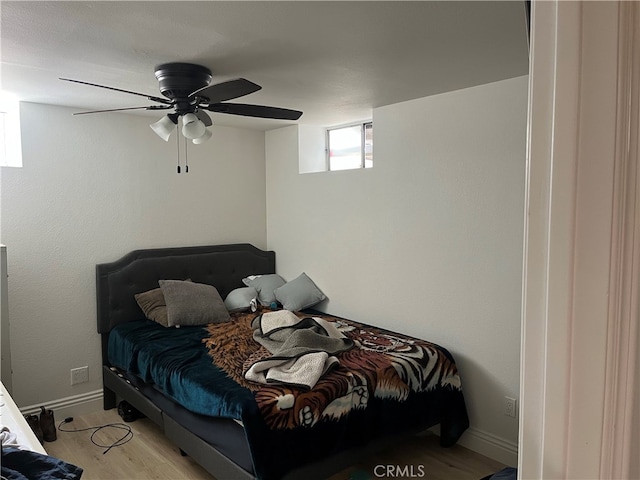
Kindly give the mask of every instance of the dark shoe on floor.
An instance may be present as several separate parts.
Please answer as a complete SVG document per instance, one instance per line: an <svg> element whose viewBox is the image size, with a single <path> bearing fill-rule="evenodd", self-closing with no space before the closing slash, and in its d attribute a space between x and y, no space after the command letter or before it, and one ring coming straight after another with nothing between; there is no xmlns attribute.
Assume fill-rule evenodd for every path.
<svg viewBox="0 0 640 480"><path fill-rule="evenodd" d="M46 410L44 406L42 406L39 420L43 435L44 440L48 442L52 442L56 440L57 436L55 424L54 415L52 410Z"/></svg>
<svg viewBox="0 0 640 480"><path fill-rule="evenodd" d="M40 424L39 419L37 415L25 415L25 419L32 430L36 436L39 442L42 444L44 443L43 434Z"/></svg>

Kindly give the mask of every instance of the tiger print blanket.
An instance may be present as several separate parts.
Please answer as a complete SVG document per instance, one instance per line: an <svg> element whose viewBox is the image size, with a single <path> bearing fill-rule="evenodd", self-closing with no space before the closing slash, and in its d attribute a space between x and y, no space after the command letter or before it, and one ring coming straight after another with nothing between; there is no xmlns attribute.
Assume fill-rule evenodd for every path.
<svg viewBox="0 0 640 480"><path fill-rule="evenodd" d="M207 327L208 337L203 340L214 363L236 382L254 393L256 402L267 425L273 429L293 429L299 427L310 427L322 422L339 420L355 410L366 409L370 398L392 399L398 402L404 402L412 392L426 392L439 387L448 387L460 391L460 380L456 366L446 350L432 343L356 322L326 315L313 315L333 323L345 336L353 341L355 348L336 354L340 364L322 376L311 391L286 385L256 384L245 379L243 373L253 363L271 354L253 339L251 324L255 314L234 314L234 321L220 324L212 324Z"/></svg>

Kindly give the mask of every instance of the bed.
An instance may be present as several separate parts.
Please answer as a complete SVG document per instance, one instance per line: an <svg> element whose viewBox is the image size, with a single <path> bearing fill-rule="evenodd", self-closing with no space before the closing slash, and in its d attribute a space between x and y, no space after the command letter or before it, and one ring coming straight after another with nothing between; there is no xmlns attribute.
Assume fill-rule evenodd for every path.
<svg viewBox="0 0 640 480"><path fill-rule="evenodd" d="M96 265L98 331L102 341L104 409L111 409L124 399L157 424L171 441L218 479L263 479L325 478L394 443L399 439L439 424L441 445L452 446L469 425L457 368L451 354L439 345L309 309L292 312L270 305L230 314L229 321L205 325L168 328L146 318L135 296L158 288L159 284L190 281L198 285L214 286L222 299L245 285L242 280L254 275L275 275L275 252L259 250L251 244L222 245L136 250L114 262ZM336 350L326 354L324 349L310 349L306 358L323 357L326 372L311 383L277 379L259 383L249 376L250 367L267 364L281 357L265 355L264 346L257 343L253 334L281 321L289 321L317 332L335 331ZM284 332L281 324L271 332Z"/></svg>

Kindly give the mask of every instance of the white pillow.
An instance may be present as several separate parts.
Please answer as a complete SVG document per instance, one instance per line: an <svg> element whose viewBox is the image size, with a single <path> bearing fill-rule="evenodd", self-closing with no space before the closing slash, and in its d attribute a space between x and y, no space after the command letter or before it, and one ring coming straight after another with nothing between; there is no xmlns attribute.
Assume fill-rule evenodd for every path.
<svg viewBox="0 0 640 480"><path fill-rule="evenodd" d="M228 294L224 301L225 306L229 312L239 312L251 309L252 301L257 305L258 291L253 287L242 287L235 289Z"/></svg>
<svg viewBox="0 0 640 480"><path fill-rule="evenodd" d="M282 304L285 310L299 311L312 306L326 299L324 294L304 272L295 279L276 289L275 294L276 299Z"/></svg>
<svg viewBox="0 0 640 480"><path fill-rule="evenodd" d="M250 276L243 279L242 282L247 286L255 288L258 293L258 299L263 306L269 306L271 303L277 301L274 293L275 289L285 284L285 282L283 278L276 274L267 274L265 275Z"/></svg>

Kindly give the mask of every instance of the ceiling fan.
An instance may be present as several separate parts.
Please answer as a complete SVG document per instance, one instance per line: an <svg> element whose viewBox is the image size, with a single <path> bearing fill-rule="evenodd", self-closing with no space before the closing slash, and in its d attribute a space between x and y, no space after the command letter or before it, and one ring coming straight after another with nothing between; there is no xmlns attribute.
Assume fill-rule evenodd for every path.
<svg viewBox="0 0 640 480"><path fill-rule="evenodd" d="M73 115L132 110L174 110L149 126L166 142L177 127L178 121L181 116L183 125L182 132L185 138L191 139L195 144L203 143L211 137L211 132L205 128L213 124L207 111L236 115L271 119L296 120L302 115L301 111L258 105L224 102L253 93L261 89L261 86L243 78L236 79L211 85L212 73L208 68L195 64L174 62L158 65L155 69L155 75L159 83L159 89L164 98L68 78L59 78L61 80L83 84L140 96L157 103L156 105L79 112Z"/></svg>

